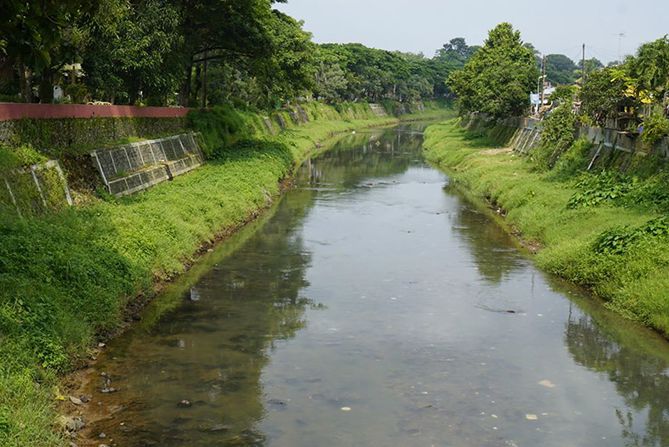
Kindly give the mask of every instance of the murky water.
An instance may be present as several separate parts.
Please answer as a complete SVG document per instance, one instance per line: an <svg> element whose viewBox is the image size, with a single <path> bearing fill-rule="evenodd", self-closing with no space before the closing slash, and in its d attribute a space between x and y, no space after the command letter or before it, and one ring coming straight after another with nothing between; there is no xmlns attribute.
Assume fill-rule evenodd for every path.
<svg viewBox="0 0 669 447"><path fill-rule="evenodd" d="M101 394L98 386L92 403L111 415L93 430L106 432L105 443L123 446L583 446L669 446L669 345L657 336L611 314L587 296L540 273L489 218L449 188L447 176L425 164L420 155L421 135L413 127L349 136L333 150L303 165L296 186L267 217L226 243L148 309L138 328L113 343L96 369L108 372L118 393Z"/></svg>

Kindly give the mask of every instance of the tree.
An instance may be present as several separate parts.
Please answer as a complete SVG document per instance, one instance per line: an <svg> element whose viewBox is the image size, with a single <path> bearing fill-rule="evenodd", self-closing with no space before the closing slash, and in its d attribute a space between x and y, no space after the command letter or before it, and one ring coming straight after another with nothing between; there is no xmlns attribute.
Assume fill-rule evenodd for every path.
<svg viewBox="0 0 669 447"><path fill-rule="evenodd" d="M586 75L598 70L604 68L604 64L596 58L585 59L585 71ZM579 70L583 73L583 62L584 61L580 60L577 65Z"/></svg>
<svg viewBox="0 0 669 447"><path fill-rule="evenodd" d="M337 53L323 46L319 46L316 56L316 70L315 75L314 96L319 99L329 102L335 102L341 100L345 95L348 85L347 74L342 67L341 61Z"/></svg>
<svg viewBox="0 0 669 447"><path fill-rule="evenodd" d="M311 34L302 30L302 23L281 12L274 10L270 19L267 23L268 34L270 38L270 57L257 59L253 65L253 70L262 86L266 100L266 105L280 106L293 99L306 94L313 87L316 69L314 53L316 49L311 40Z"/></svg>
<svg viewBox="0 0 669 447"><path fill-rule="evenodd" d="M546 68L547 80L553 84L558 85L566 85L573 84L577 78L576 72L578 69L577 65L567 56L560 54L551 54L546 56Z"/></svg>
<svg viewBox="0 0 669 447"><path fill-rule="evenodd" d="M656 97L656 99L662 100L669 89L669 37L665 35L664 37L652 42L642 45L639 49L635 58L630 61L632 76L638 80L638 85L639 89L646 90Z"/></svg>
<svg viewBox="0 0 669 447"><path fill-rule="evenodd" d="M608 117L616 116L619 111L625 107L631 107L636 105L636 101L627 94L628 84L625 76L621 76L621 69L615 68L605 68L589 74L582 88L580 95L582 106L581 110L583 114L587 116L599 125L603 125Z"/></svg>
<svg viewBox="0 0 669 447"><path fill-rule="evenodd" d="M454 65L459 65L463 66L479 48L478 46L469 46L464 38L460 37L457 37L452 39L440 49L437 52L436 58L452 61Z"/></svg>
<svg viewBox="0 0 669 447"><path fill-rule="evenodd" d="M156 105L165 104L168 96L172 96L178 88L181 75L178 51L184 40L179 32L179 14L174 6L159 0L144 0L135 4L131 4L124 0L105 0L89 25L91 39L83 59L83 67L88 76L86 81L97 98L134 104L145 98L148 103Z"/></svg>
<svg viewBox="0 0 669 447"><path fill-rule="evenodd" d="M180 14L181 35L185 38L179 54L183 72L180 93L180 101L182 105L194 104L196 99L193 94L193 78L195 66L202 66L211 61L222 61L228 64L238 64L246 66L255 61L272 56L272 39L270 28L273 18L271 5L276 2L270 0L172 0ZM196 89L203 83L195 78Z"/></svg>
<svg viewBox="0 0 669 447"><path fill-rule="evenodd" d="M527 108L529 95L536 83L539 75L533 51L524 46L519 32L514 30L510 23L502 23L490 32L484 46L476 52L462 69L451 74L448 83L456 95L462 112L483 112L495 118L501 118L523 114Z"/></svg>
<svg viewBox="0 0 669 447"><path fill-rule="evenodd" d="M78 48L82 43L82 36L73 25L82 17L86 17L95 10L97 2L74 0L53 0L31 1L9 0L2 3L2 20L0 20L0 39L7 62L18 69L21 95L25 101L32 101L31 77L35 77L43 82L43 88L60 66L73 61ZM42 93L51 94L44 87ZM50 91L51 85L49 81L48 86Z"/></svg>
<svg viewBox="0 0 669 447"><path fill-rule="evenodd" d="M455 71L463 68L466 63L480 47L468 45L463 37L458 37L451 40L435 53L436 54L431 63L433 73L432 78L434 94L439 97L443 97L449 95L450 91L447 86L446 81L451 73Z"/></svg>

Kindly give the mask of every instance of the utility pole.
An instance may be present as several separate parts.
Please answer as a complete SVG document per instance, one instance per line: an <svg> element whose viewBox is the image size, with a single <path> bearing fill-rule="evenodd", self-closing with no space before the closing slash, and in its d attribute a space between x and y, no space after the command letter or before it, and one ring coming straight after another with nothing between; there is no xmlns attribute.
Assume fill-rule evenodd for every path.
<svg viewBox="0 0 669 447"><path fill-rule="evenodd" d="M584 84L587 76L586 69L586 44L584 43L582 47L582 84Z"/></svg>
<svg viewBox="0 0 669 447"><path fill-rule="evenodd" d="M623 60L622 49L622 44L623 38L625 38L626 37L624 32L622 32L618 34L618 63L622 65Z"/></svg>
<svg viewBox="0 0 669 447"><path fill-rule="evenodd" d="M539 110L544 104L545 96L545 92L546 70L546 56L544 55L542 59L542 67L541 86L541 90L540 103Z"/></svg>

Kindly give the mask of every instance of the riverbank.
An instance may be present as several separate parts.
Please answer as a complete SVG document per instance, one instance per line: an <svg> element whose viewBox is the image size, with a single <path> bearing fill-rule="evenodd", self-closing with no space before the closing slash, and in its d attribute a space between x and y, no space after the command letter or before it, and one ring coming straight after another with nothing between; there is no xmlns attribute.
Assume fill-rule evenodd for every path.
<svg viewBox="0 0 669 447"><path fill-rule="evenodd" d="M230 234L263 212L281 192L282 182L290 177L295 167L318 146L326 146L329 137L357 129L395 124L398 120L392 117L370 117L362 119L317 120L287 130L275 136L263 135L251 140L241 139L224 149L211 147L209 163L192 173L133 197L97 199L85 206L38 218L19 219L4 215L0 219L3 242L0 246L0 324L0 445L9 447L31 445L50 446L63 445L62 431L54 428L57 403L65 399L58 387L58 376L87 362L96 353L90 347L117 332L125 317L134 315L128 309L148 300L159 286L185 271L213 242Z"/></svg>
<svg viewBox="0 0 669 447"><path fill-rule="evenodd" d="M426 132L425 153L429 160L447 171L454 183L472 197L484 201L505 218L508 228L536 252L536 261L541 268L586 288L605 301L606 307L669 336L669 229L666 221L662 197L652 196L662 177L657 176L619 181L615 174L604 172L594 174L582 173L577 167L589 149L584 142L576 142L556 169L549 171L542 170L530 159L500 148L500 142L481 132L470 132L462 128L456 119L428 127Z"/></svg>

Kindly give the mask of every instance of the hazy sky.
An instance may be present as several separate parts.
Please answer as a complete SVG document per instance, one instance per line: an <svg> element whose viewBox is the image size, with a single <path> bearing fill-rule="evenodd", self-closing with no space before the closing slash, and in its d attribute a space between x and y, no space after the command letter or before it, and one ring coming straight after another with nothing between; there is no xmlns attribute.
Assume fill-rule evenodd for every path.
<svg viewBox="0 0 669 447"><path fill-rule="evenodd" d="M500 22L508 21L521 31L524 41L533 43L542 53L562 53L574 59L580 58L581 44L586 43L589 57L596 57L605 62L618 59L620 41L623 54L632 54L641 43L656 39L669 33L669 0L641 0L631 1L609 0L563 0L556 2L517 0L289 0L288 5L280 5L279 8L297 19L305 21L305 28L313 34L316 42L357 42L377 48L415 52L422 52L427 56L432 56L436 50L453 37L465 37L469 44L481 44L490 29ZM625 38L619 39L619 33L625 33Z"/></svg>

